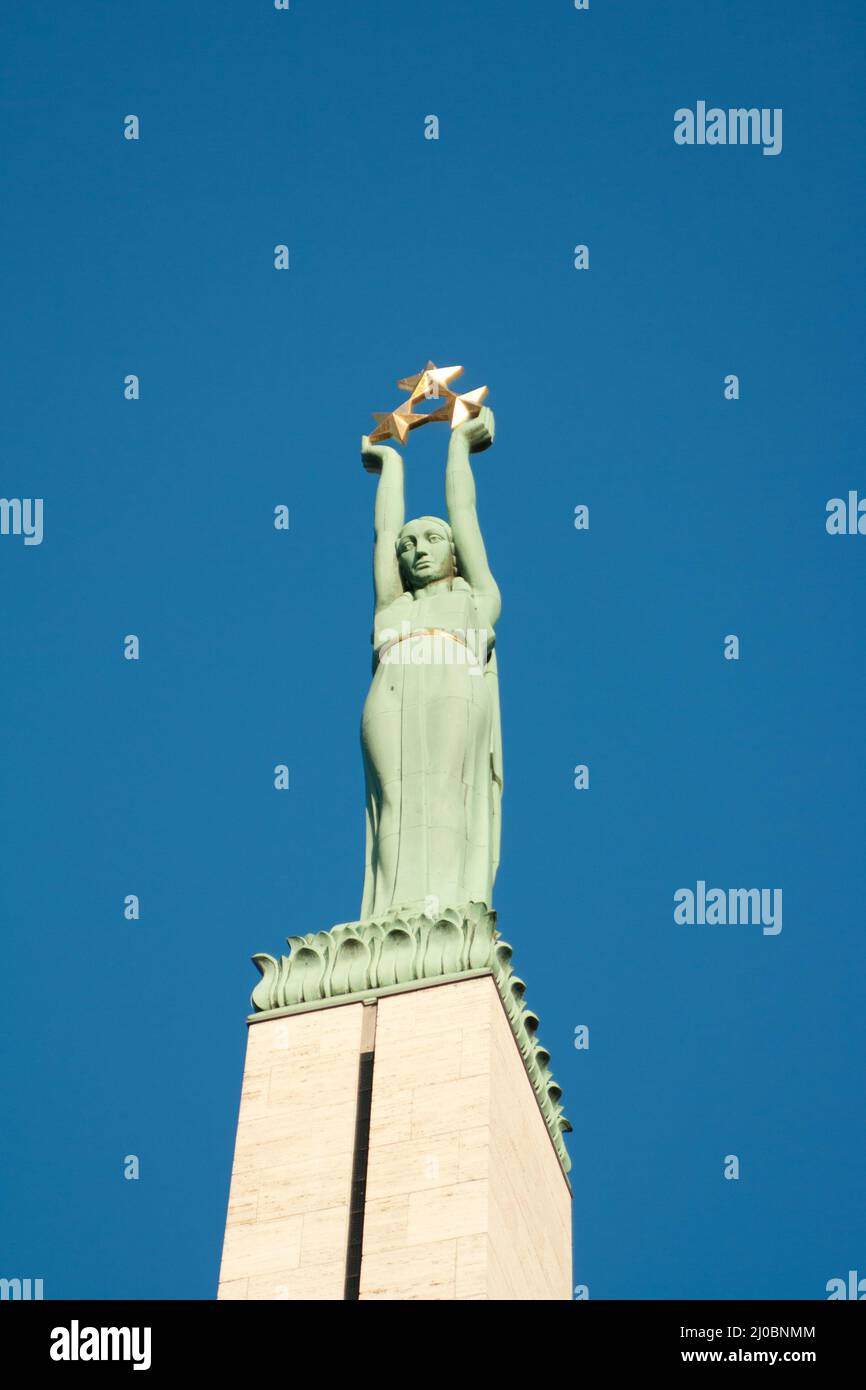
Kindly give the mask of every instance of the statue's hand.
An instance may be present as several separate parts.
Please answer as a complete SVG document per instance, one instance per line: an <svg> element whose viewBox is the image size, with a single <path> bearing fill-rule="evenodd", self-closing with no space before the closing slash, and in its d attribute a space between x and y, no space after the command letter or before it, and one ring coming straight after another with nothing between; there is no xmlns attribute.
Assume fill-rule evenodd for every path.
<svg viewBox="0 0 866 1390"><path fill-rule="evenodd" d="M453 431L452 439L459 438L467 443L470 453L478 453L490 447L494 441L495 433L495 422L492 410L488 407L482 407L478 416L467 420Z"/></svg>
<svg viewBox="0 0 866 1390"><path fill-rule="evenodd" d="M401 462L401 456L398 451L388 446L371 444L368 436L364 435L361 442L361 455L364 468L369 472L375 474L381 473L383 465L387 458L391 455L396 461Z"/></svg>

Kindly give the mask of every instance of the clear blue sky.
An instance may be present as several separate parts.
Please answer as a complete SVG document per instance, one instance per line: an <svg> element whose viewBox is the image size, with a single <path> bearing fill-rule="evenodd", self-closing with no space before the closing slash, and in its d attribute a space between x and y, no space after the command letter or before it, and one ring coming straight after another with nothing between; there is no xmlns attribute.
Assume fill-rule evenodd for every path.
<svg viewBox="0 0 866 1390"><path fill-rule="evenodd" d="M480 514L505 605L498 635L505 751L504 844L495 902L574 1121L575 1277L596 1298L823 1297L827 1279L866 1267L863 1200L864 652L866 537L828 537L825 502L866 484L863 456L864 8L853 0L605 3L369 4L304 0L123 4L85 0L73 6L6 6L3 19L4 355L0 495L45 498L42 546L0 536L3 756L2 914L6 1080L0 1275L45 1278L45 1297L210 1298L215 1294L254 968L249 955L357 915L362 887L363 781L357 729L370 671L372 479L359 466L359 435L399 398L393 382L427 361L466 364L466 385L490 384L498 441L477 463ZM784 109L783 152L674 145L674 110L697 102ZM673 893L696 883L784 889L784 928L676 926ZM445 429L414 434L406 455L412 512L441 511ZM141 636L141 661L122 660L124 634ZM123 920L125 894L141 895L141 922ZM289 534L272 530L275 504L291 507ZM275 763L290 765L291 791L272 789ZM140 374L141 401L123 401L122 380ZM722 659L725 634L741 637L740 662ZM741 400L723 400L723 376L740 375ZM572 789L574 764L590 765L590 790ZM590 246L590 271L573 269L574 244ZM572 1047L575 1024L590 1025L589 1052ZM273 246L285 242L292 269L273 270ZM574 531L576 504L590 505L590 531ZM140 1182L121 1176L128 1153L140 1156ZM121 137L129 113L142 121L137 144ZM729 1153L740 1156L740 1181L721 1177ZM422 138L427 114L440 117L439 142Z"/></svg>

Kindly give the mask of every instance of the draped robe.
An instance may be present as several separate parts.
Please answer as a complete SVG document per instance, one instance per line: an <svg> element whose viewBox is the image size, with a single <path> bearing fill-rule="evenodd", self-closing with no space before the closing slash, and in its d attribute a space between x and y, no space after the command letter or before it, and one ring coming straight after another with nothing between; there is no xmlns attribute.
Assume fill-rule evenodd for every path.
<svg viewBox="0 0 866 1390"><path fill-rule="evenodd" d="M492 905L492 890L499 859L502 752L497 669L493 631L486 625L487 652L476 662L459 639L467 633L477 655L485 625L482 606L466 581L455 577L450 590L408 592L376 613L373 637L375 669L362 717L361 733L366 783L366 865L361 920L406 911L437 913L447 907L461 907L473 901ZM395 636L432 630L455 634L454 650L448 650L451 639L422 636L394 642Z"/></svg>

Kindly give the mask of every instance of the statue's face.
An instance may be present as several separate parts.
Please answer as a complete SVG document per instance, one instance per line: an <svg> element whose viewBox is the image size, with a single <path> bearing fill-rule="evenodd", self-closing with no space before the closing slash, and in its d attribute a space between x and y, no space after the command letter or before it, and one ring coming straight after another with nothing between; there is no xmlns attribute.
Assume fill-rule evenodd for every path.
<svg viewBox="0 0 866 1390"><path fill-rule="evenodd" d="M402 529L397 540L397 557L404 584L412 590L424 587L436 580L453 577L453 565L450 539L437 518L425 517L408 522Z"/></svg>

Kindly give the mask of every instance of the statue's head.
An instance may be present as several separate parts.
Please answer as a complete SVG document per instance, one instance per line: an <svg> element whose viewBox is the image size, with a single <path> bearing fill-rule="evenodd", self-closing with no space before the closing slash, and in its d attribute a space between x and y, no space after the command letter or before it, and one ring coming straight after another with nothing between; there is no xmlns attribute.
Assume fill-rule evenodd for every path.
<svg viewBox="0 0 866 1390"><path fill-rule="evenodd" d="M406 523L398 534L396 546L397 557L404 588L413 591L424 587L436 580L455 578L458 572L455 547L450 526L440 518L425 516Z"/></svg>

